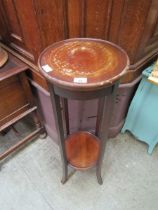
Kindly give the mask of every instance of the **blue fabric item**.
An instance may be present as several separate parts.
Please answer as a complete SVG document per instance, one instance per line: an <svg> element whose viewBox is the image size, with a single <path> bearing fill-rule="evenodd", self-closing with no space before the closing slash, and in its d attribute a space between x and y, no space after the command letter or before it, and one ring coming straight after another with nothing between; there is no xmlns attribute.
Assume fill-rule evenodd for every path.
<svg viewBox="0 0 158 210"><path fill-rule="evenodd" d="M155 85L149 82L147 79L151 72L153 68L153 65L144 70L142 74L143 76L138 88L132 101L129 108L125 123L122 129L122 133L123 133L127 130L131 132L137 139L142 141L148 144L149 145L148 150L148 154L152 154L154 148L158 142L158 86Z"/></svg>

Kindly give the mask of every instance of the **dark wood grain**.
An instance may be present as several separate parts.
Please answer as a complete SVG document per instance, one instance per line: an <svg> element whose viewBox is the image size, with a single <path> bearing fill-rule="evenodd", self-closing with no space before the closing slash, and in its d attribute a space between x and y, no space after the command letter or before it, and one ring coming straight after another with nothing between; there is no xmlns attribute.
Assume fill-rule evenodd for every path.
<svg viewBox="0 0 158 210"><path fill-rule="evenodd" d="M120 30L121 20L124 21L120 18L122 18L124 6L125 0L113 0L112 3L111 14L110 21L110 25L108 33L108 38L111 42L118 43Z"/></svg>
<svg viewBox="0 0 158 210"><path fill-rule="evenodd" d="M0 5L0 38L5 45L6 49L11 52L23 61L28 64L30 68L28 74L30 79L34 80L34 84L38 84L41 91L41 87L48 90L46 81L37 69L37 60L40 54L45 47L56 42L67 38L86 37L90 36L109 40L122 47L129 54L130 62L129 71L124 76L121 81L121 83L131 83L139 77L143 69L149 65L157 58L158 54L158 0L152 0L92 0L50 0L46 1L40 0L1 0ZM88 95L87 99L93 97ZM73 93L71 97L75 97Z"/></svg>
<svg viewBox="0 0 158 210"><path fill-rule="evenodd" d="M158 5L158 1L154 0L156 1L152 1L150 5L150 9L149 9L147 18L146 23L144 27L144 35L141 40L141 42L139 46L136 58L138 61L141 57L145 57L147 53L154 52L154 50L158 48L158 9L157 11Z"/></svg>
<svg viewBox="0 0 158 210"><path fill-rule="evenodd" d="M61 107L60 98L59 96L55 94L53 86L49 83L48 82L48 87L49 87L51 103L54 113L55 122L57 131L60 152L62 164L62 183L65 183L68 177L68 168L66 154L65 147L64 130L64 123L62 117Z"/></svg>
<svg viewBox="0 0 158 210"><path fill-rule="evenodd" d="M119 35L118 44L126 50L130 58L131 64L133 63L137 53L137 50L141 41L142 37L146 34L143 34L147 19L146 20L146 15L148 15L148 12L150 7L151 1L147 1L142 0L138 1L125 1L123 11L122 10L121 22L118 37Z"/></svg>
<svg viewBox="0 0 158 210"><path fill-rule="evenodd" d="M41 73L37 71L32 68L29 68L26 73L27 73L28 77L33 81L39 85L39 86L48 91L48 86L46 81L44 77L42 76L44 75L39 74Z"/></svg>
<svg viewBox="0 0 158 210"><path fill-rule="evenodd" d="M0 160L1 160L11 153L13 152L20 147L25 143L33 139L36 135L44 132L44 130L41 124L37 114L37 107L34 102L33 97L29 83L27 78L25 72L28 68L28 66L23 63L19 60L10 54L7 62L4 66L0 68L0 132L12 125L19 120L28 115L31 114L36 127L35 131L30 134L20 141L0 155Z"/></svg>
<svg viewBox="0 0 158 210"><path fill-rule="evenodd" d="M111 9L112 1L110 0L104 1L106 0L98 0L100 1L94 0L88 0L86 1L85 24L85 35L86 37L90 37L104 39L108 39L108 34L110 21Z"/></svg>
<svg viewBox="0 0 158 210"><path fill-rule="evenodd" d="M84 35L82 33L83 29L82 30L83 26L84 12L83 5L84 1L77 0L73 1L75 0L69 0L68 3L68 9L67 13L68 17L68 24L69 38L71 38L80 37Z"/></svg>
<svg viewBox="0 0 158 210"><path fill-rule="evenodd" d="M29 0L25 2L25 6L24 7L24 2L19 0L13 1L15 0L9 0L7 1L2 1L1 8L3 4L3 8L5 16L6 23L8 27L8 37L3 37L10 47L14 48L14 49L33 62L38 57L37 52L41 51L41 43L38 35L37 34L39 29L36 21L35 16L33 5L33 2Z"/></svg>
<svg viewBox="0 0 158 210"><path fill-rule="evenodd" d="M27 111L30 108L34 106L32 94L29 86L28 81L24 72L28 67L13 56L9 54L9 58L6 64L1 68L0 69L0 121L0 126L1 126L13 119L23 112Z"/></svg>
<svg viewBox="0 0 158 210"><path fill-rule="evenodd" d="M0 69L0 82L8 78L10 78L10 77L20 73L20 72L24 71L28 68L26 64L23 63L14 56L10 54L9 54L8 58L9 56L8 60L5 65L1 68ZM17 67L18 65L18 69ZM9 68L9 72L8 70Z"/></svg>
<svg viewBox="0 0 158 210"><path fill-rule="evenodd" d="M123 82L129 82L134 79L136 75L140 75L145 63L153 59L154 56L158 55L158 9L157 11L158 4L158 0L131 0L127 1L123 0L100 0L102 1L94 0L50 0L46 1L38 0L29 0L25 1L25 7L23 1L19 0L2 0L2 4L0 6L0 34L4 42L36 65L38 57L43 49L49 45L61 40L68 38L83 37L89 37L105 39L114 42L123 48L129 55L131 65L130 70L133 71L137 71L137 73L131 73L126 75Z"/></svg>
<svg viewBox="0 0 158 210"><path fill-rule="evenodd" d="M12 40L16 42L15 43L19 44L19 43L19 42L23 42L22 32L20 24L19 19L17 16L16 8L15 3L15 2L11 0L6 0L8 1L3 1L4 6L6 10L5 11L8 18L8 20L7 24L9 25L10 33ZM21 46L23 44L21 43L20 43Z"/></svg>
<svg viewBox="0 0 158 210"><path fill-rule="evenodd" d="M42 46L43 49L49 45L53 43L63 39L67 37L65 37L64 24L64 9L66 9L67 8L63 8L65 4L62 2L65 0L46 0L48 1L35 0L34 3L36 11L37 17L36 22L37 20L40 31L40 35Z"/></svg>
<svg viewBox="0 0 158 210"><path fill-rule="evenodd" d="M24 94L23 95L23 90L21 89L20 80L16 77L11 77L13 78L4 81L0 83L0 118L0 122L2 121L2 123L0 123L0 126L4 123L4 118L17 110L24 106L28 103L26 98ZM27 106L26 108L28 108Z"/></svg>

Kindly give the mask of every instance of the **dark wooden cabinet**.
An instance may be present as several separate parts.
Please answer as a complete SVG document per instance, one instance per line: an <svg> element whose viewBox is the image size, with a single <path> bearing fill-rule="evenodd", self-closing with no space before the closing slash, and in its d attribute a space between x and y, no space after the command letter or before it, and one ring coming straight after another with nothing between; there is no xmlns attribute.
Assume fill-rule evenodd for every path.
<svg viewBox="0 0 158 210"><path fill-rule="evenodd" d="M0 9L2 22L3 22L4 28L1 28L0 31L2 31L2 39L11 47L25 57L33 62L36 62L39 53L41 49L41 45L39 29L38 25L36 21L36 14L33 8L33 1L28 0L28 1L23 2L25 1L15 0L17 1L11 0L2 0L1 3Z"/></svg>
<svg viewBox="0 0 158 210"><path fill-rule="evenodd" d="M7 128L7 127L11 126L19 120L28 115L32 115L33 120L36 126L36 129L30 133L23 139L17 143L9 149L0 155L0 160L4 158L9 154L24 144L28 141L32 140L34 137L44 132L44 131L39 120L37 113L37 107L34 102L33 95L32 95L30 86L25 72L28 68L28 66L23 63L12 55L10 53L9 56L8 60L5 65L0 68L0 132Z"/></svg>
<svg viewBox="0 0 158 210"><path fill-rule="evenodd" d="M158 54L158 0L127 0L129 1L121 0L49 0L45 1L39 0L29 0L25 1L17 0L1 0L0 13L1 24L0 33L3 40L9 46L36 64L40 52L46 47L54 42L68 38L77 37L91 37L105 39L114 42L126 50L130 58L131 66L130 68L133 72L133 75L130 74L126 76L125 81L128 82L133 80L138 74L134 75L134 71L139 71L144 64Z"/></svg>

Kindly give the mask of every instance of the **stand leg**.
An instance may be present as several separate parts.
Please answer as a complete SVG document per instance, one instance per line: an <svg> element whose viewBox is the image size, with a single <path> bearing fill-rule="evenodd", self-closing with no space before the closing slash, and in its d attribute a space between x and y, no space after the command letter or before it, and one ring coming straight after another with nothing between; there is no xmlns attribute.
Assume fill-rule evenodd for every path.
<svg viewBox="0 0 158 210"><path fill-rule="evenodd" d="M98 126L97 124L97 134L101 141L100 143L100 147L99 158L98 158L96 174L99 185L103 183L101 175L101 168L104 155L106 144L106 142L108 138L108 131L110 124L113 107L114 103L115 95L118 84L115 84L112 88L112 92L110 95L100 99L99 100L98 114L99 116L98 120L100 121L99 124Z"/></svg>
<svg viewBox="0 0 158 210"><path fill-rule="evenodd" d="M107 106L106 108L107 97L103 97L105 98L100 98L99 100L98 113L97 122L96 133L98 137L99 137L101 142L100 143L100 147L99 158L97 163L97 167L96 174L98 182L101 185L103 183L101 175L101 169L102 161L105 149L107 137L106 133L107 133L106 131L107 129L105 127L105 121L106 117L105 119L106 113L105 113ZM104 130L105 132L103 132Z"/></svg>
<svg viewBox="0 0 158 210"><path fill-rule="evenodd" d="M67 137L70 133L69 126L69 115L68 106L68 102L66 98L61 98L61 102L63 110L63 119L65 120L63 120L65 132L65 135L63 136Z"/></svg>
<svg viewBox="0 0 158 210"><path fill-rule="evenodd" d="M59 145L61 157L62 164L63 174L61 182L64 184L67 180L68 176L68 167L66 155L65 148L64 131L62 117L62 112L60 102L60 97L54 93L54 90L52 85L48 83L49 91L50 91L50 95L52 106L54 113L55 122L58 136L59 140Z"/></svg>
<svg viewBox="0 0 158 210"><path fill-rule="evenodd" d="M100 123L102 116L103 112L102 114L104 105L105 98L103 97L101 98L99 98L98 103L98 110L97 117L96 126L95 135L98 136L99 136L99 129Z"/></svg>

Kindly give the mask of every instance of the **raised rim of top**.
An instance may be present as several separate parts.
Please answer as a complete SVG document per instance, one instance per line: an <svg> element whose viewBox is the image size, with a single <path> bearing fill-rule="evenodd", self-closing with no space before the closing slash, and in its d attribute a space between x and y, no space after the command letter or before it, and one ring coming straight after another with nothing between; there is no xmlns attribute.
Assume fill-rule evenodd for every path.
<svg viewBox="0 0 158 210"><path fill-rule="evenodd" d="M40 71L48 81L56 85L57 86L62 87L66 89L82 90L95 89L99 89L103 87L112 85L115 81L119 80L126 72L129 68L129 64L130 64L128 55L127 55L126 51L119 46L109 41L104 40L100 39L92 38L69 38L71 39L67 39L60 41L56 42L51 45L50 45L43 50L40 55L38 59L38 66ZM99 82L89 83L84 84L69 82L55 78L51 76L42 69L40 61L41 61L41 58L46 51L51 48L54 48L61 45L62 43L66 43L74 41L81 41L93 41L98 42L107 43L122 51L125 56L127 60L127 63L125 67L120 74L117 75L108 80L103 81Z"/></svg>

